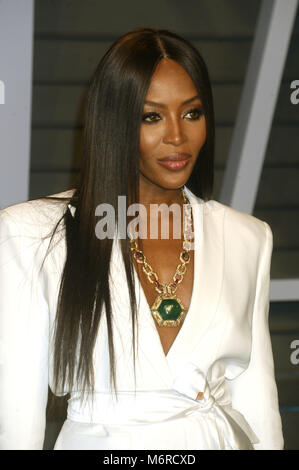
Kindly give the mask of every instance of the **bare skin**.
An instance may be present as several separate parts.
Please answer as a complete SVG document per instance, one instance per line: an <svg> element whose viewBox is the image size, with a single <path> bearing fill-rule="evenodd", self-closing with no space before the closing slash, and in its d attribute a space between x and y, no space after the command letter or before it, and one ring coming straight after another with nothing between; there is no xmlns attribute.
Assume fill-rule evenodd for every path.
<svg viewBox="0 0 299 470"><path fill-rule="evenodd" d="M141 159L140 164L140 203L147 205L151 203L159 204L164 203L168 204L177 203L181 205L181 221L183 216L182 207L183 202L180 188L186 183L196 162L199 152L206 140L206 121L200 110L202 103L198 96L198 91L187 72L177 63L170 59L162 59L154 74L145 100L163 104L163 106L144 104L144 117L141 125L140 140ZM161 283L169 283L172 279L179 261L179 255L182 250L183 234L180 240L172 238L172 229L173 221L170 219L170 239L161 239L160 231L158 241L149 238L151 220L149 210L147 214L148 238L142 240L142 248L148 262L157 274ZM187 271L182 282L176 291L177 295L188 310L193 288L194 252L190 251L191 259L187 266ZM183 152L191 154L191 159L186 167L179 171L172 171L160 165L156 160L170 154ZM160 327L156 324L164 354L167 355L182 325L175 327ZM142 270L141 265L133 261L150 308L158 294ZM186 105L182 103L189 100L193 97L197 97ZM201 391L196 398L202 398Z"/></svg>

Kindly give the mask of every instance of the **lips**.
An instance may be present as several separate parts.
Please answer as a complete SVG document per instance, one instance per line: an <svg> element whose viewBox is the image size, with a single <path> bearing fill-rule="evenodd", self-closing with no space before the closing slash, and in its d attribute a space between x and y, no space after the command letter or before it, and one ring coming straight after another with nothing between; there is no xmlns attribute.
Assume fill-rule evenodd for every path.
<svg viewBox="0 0 299 470"><path fill-rule="evenodd" d="M172 162L189 160L191 158L191 154L185 153L174 153L164 157L157 160L160 162Z"/></svg>
<svg viewBox="0 0 299 470"><path fill-rule="evenodd" d="M171 171L179 171L186 167L190 161L191 159L191 155L186 153L179 153L175 154L172 154L162 158L163 159L158 159L158 163L164 167Z"/></svg>

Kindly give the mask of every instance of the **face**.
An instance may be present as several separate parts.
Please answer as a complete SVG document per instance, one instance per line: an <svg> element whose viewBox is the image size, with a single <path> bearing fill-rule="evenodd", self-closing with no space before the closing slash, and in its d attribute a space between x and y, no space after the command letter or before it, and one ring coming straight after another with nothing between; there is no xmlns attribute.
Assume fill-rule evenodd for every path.
<svg viewBox="0 0 299 470"><path fill-rule="evenodd" d="M170 59L162 59L155 70L146 98L140 133L140 150L141 154L140 169L140 194L148 192L152 194L166 190L177 190L185 184L191 174L199 153L206 140L206 122L198 92L188 73L176 62ZM160 160L169 155L183 153L188 155L187 163L183 165L174 163L169 166L162 164ZM152 104L146 102L156 102Z"/></svg>

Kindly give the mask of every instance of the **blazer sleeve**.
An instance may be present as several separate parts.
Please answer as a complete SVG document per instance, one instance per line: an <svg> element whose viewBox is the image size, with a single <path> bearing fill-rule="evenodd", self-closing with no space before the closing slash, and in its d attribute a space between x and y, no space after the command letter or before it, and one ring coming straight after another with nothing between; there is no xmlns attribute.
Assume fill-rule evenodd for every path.
<svg viewBox="0 0 299 470"><path fill-rule="evenodd" d="M46 423L46 410L48 394L48 355L49 325L48 304L45 298L38 274L41 238L28 233L28 223L24 224L20 218L13 215L3 209L0 213L0 302L1 324L1 370L0 409L1 422L0 427L0 449L5 450L42 450L43 446Z"/></svg>
<svg viewBox="0 0 299 470"><path fill-rule="evenodd" d="M237 377L228 382L231 393L233 407L242 413L259 440L254 446L254 450L282 450L284 446L281 417L279 410L278 392L275 379L273 355L268 321L269 312L270 269L273 244L273 235L270 227L264 220L264 238L261 249L252 322L252 345L250 361L247 369Z"/></svg>

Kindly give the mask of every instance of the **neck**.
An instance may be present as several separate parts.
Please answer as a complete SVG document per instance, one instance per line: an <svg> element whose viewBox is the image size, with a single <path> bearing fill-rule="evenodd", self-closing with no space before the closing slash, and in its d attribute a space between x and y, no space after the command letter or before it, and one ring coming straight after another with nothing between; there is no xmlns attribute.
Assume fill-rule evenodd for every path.
<svg viewBox="0 0 299 470"><path fill-rule="evenodd" d="M145 187L140 183L139 190L139 203L144 205L157 204L166 204L169 206L175 203L181 205L183 204L182 188L172 189L159 188L158 186L153 187Z"/></svg>

